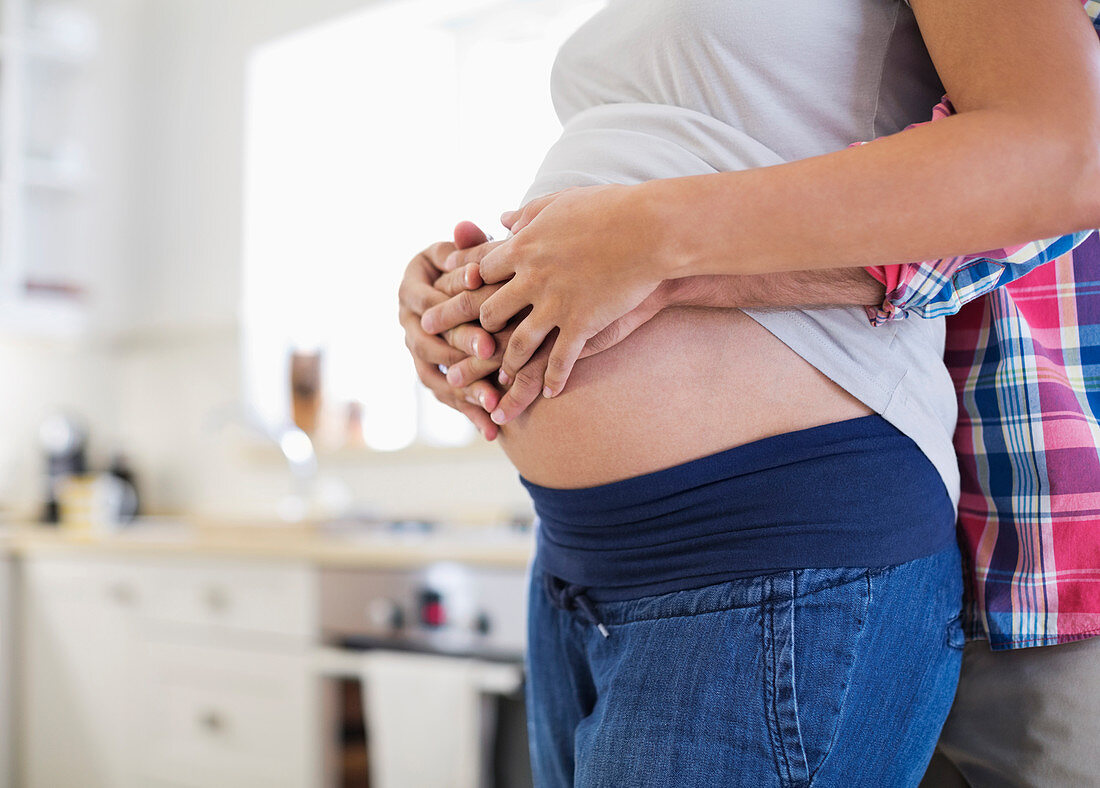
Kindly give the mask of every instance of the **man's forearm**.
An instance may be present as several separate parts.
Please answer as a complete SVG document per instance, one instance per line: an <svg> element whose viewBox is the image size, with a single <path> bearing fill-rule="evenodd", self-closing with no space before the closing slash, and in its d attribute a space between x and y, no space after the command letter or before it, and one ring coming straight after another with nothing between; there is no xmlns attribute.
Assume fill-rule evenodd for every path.
<svg viewBox="0 0 1100 788"><path fill-rule="evenodd" d="M882 304L886 288L862 268L845 268L772 274L736 276L696 276L670 280L662 285L666 290L665 299L668 306L687 306L729 308L818 308L842 306L869 306Z"/></svg>

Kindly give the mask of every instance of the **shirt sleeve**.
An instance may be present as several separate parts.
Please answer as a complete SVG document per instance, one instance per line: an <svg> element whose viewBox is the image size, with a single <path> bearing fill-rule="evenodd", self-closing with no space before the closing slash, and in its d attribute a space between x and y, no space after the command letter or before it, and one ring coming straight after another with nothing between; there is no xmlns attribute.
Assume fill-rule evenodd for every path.
<svg viewBox="0 0 1100 788"><path fill-rule="evenodd" d="M867 267L867 272L886 287L884 302L879 306L866 308L868 318L874 326L915 315L927 319L956 313L964 304L1014 280L1072 250L1096 230L1087 230L1068 235L955 257L896 265ZM910 124L906 129L937 121L955 113L946 94L933 110L931 120ZM870 144L859 140L851 145Z"/></svg>

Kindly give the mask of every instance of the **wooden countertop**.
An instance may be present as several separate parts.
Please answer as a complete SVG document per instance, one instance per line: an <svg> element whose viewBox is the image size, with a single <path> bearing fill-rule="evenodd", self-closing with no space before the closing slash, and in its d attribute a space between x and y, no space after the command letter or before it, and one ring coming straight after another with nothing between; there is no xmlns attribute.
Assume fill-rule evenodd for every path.
<svg viewBox="0 0 1100 788"><path fill-rule="evenodd" d="M297 525L231 525L192 521L150 519L104 535L70 531L63 528L22 523L0 526L0 553L23 556L62 552L103 556L166 555L306 562L318 565L344 567L401 568L447 560L480 565L523 568L527 565L533 550L533 535L508 529L461 526L443 527L432 533L394 532L378 525L336 529Z"/></svg>

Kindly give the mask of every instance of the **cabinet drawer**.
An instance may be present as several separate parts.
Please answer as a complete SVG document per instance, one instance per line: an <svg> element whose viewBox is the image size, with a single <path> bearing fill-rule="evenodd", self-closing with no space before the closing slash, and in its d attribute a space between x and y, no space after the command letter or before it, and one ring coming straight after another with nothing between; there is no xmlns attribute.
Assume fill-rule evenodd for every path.
<svg viewBox="0 0 1100 788"><path fill-rule="evenodd" d="M250 651L150 642L147 651L142 708L137 736L143 742L141 772L148 782L190 786L309 786L317 784L316 732L318 723L304 650L299 654L260 654Z"/></svg>
<svg viewBox="0 0 1100 788"><path fill-rule="evenodd" d="M261 565L239 562L218 562L205 561L160 567L151 593L152 603L143 613L157 620L310 638L316 633L316 601L314 573L306 566Z"/></svg>
<svg viewBox="0 0 1100 788"><path fill-rule="evenodd" d="M51 557L26 561L26 581L29 592L37 598L70 604L76 601L106 605L117 610L136 614L144 619L306 638L313 638L318 631L315 571L306 565L258 563L207 558L110 560Z"/></svg>
<svg viewBox="0 0 1100 788"><path fill-rule="evenodd" d="M145 567L141 563L91 558L46 557L24 559L23 564L23 582L29 597L48 605L59 603L70 605L74 603L131 612L147 608L149 584Z"/></svg>

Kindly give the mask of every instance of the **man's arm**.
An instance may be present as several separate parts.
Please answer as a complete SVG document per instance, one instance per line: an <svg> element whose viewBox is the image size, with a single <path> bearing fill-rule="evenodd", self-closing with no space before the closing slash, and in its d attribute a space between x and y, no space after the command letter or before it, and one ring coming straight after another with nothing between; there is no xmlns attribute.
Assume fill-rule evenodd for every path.
<svg viewBox="0 0 1100 788"><path fill-rule="evenodd" d="M798 308L807 309L873 305L881 303L885 294L885 286L864 269L846 268L771 274L736 276L703 276L669 280L662 285L666 307L687 306L727 308L782 309Z"/></svg>
<svg viewBox="0 0 1100 788"><path fill-rule="evenodd" d="M602 352L619 343L663 309L681 307L778 309L865 306L882 303L885 287L863 269L846 268L743 276L698 276L666 281L641 305L588 340L581 358ZM540 396L550 348L549 342L542 345L513 381L502 381L510 385L508 394L488 409L493 412L499 407L508 421L516 417ZM506 335L494 335L498 349L490 359L467 358L448 368L447 381L454 387L468 386L499 369L507 339ZM467 297L453 297L443 305L443 319L449 325L458 326L477 322L480 305L497 286L483 286L471 291ZM465 268L444 275L468 283L477 283L477 279L468 277Z"/></svg>
<svg viewBox="0 0 1100 788"><path fill-rule="evenodd" d="M867 312L872 324L879 325L913 315L925 318L933 318L957 313L963 305L988 293L1071 251L1093 233L1092 229L1071 234L949 258L886 266L873 266L866 269L886 290L885 297L877 308L868 307ZM939 121L956 113L946 94L934 108L930 120L912 124L907 129ZM1097 25L1095 15L1100 15L1100 3L1089 13ZM856 141L852 146L869 144Z"/></svg>

